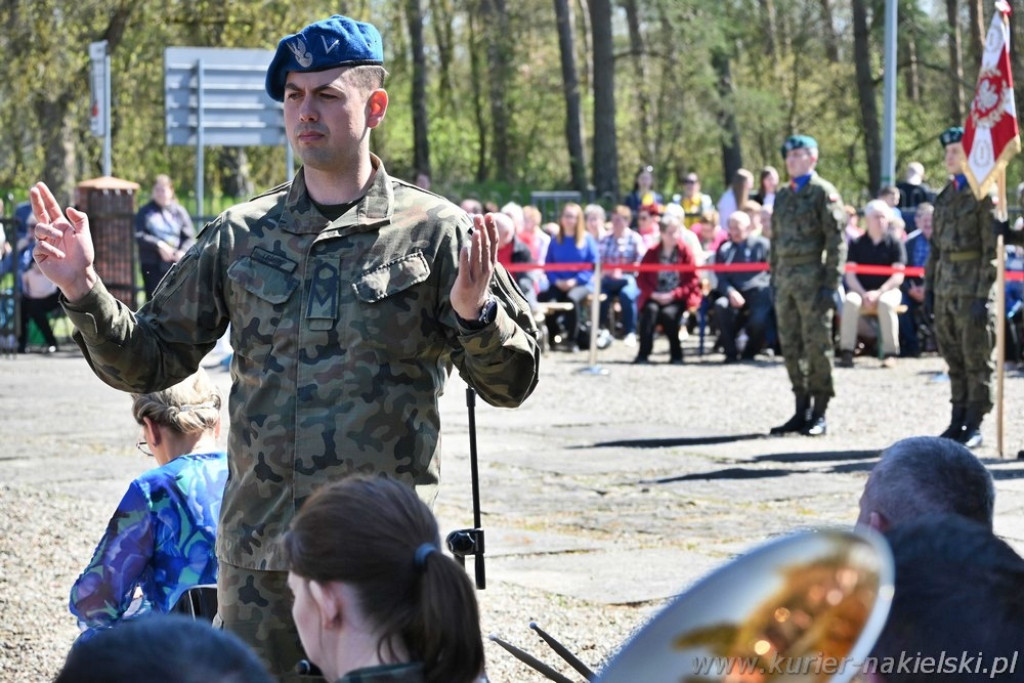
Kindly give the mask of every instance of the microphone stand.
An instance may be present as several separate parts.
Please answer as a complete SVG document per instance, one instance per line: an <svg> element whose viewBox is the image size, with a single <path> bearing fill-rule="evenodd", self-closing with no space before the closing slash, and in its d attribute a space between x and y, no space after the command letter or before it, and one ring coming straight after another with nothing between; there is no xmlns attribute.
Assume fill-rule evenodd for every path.
<svg viewBox="0 0 1024 683"><path fill-rule="evenodd" d="M475 405L476 391L471 387L467 387L466 396L468 415L473 514L474 528L451 531L445 540L449 550L461 566L465 567L465 557L473 554L475 562L475 585L480 590L484 590L486 586L484 559L485 543L481 520L478 461L476 440Z"/></svg>

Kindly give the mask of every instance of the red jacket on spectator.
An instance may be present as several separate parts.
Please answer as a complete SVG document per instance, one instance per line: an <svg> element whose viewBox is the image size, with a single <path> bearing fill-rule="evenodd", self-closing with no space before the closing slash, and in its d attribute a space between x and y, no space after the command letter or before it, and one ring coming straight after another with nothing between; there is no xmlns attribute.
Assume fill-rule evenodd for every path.
<svg viewBox="0 0 1024 683"><path fill-rule="evenodd" d="M679 271L679 283L673 290L674 299L684 302L688 310L699 306L702 297L702 293L699 279L695 270ZM657 291L658 285L659 271L652 270L639 272L637 279L637 283L640 289L640 295L638 301L638 307L642 308L650 297L651 293ZM696 261L691 251L685 244L679 243L675 252L677 265L697 266ZM641 265L659 265L662 248L659 243L648 250L641 261Z"/></svg>

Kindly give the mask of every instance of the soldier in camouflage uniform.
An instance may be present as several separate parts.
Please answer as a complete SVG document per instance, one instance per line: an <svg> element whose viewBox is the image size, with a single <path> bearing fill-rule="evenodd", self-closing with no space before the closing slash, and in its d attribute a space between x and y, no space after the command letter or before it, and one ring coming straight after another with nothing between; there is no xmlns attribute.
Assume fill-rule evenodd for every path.
<svg viewBox="0 0 1024 683"><path fill-rule="evenodd" d="M30 193L38 220L36 257L43 272L63 290L65 311L76 326L75 338L101 380L124 391L151 392L170 386L193 373L230 324L233 357L230 401L229 472L217 542L220 615L226 626L248 641L281 678L303 655L291 616L285 568L276 547L292 516L316 487L354 472L386 473L414 486L424 499L433 499L440 472L438 399L453 364L488 403L516 407L530 395L537 382L539 348L532 316L516 285L496 262L498 216L471 218L452 203L388 175L380 159L369 152L369 133L382 121L387 107L380 35L374 27L336 15L283 39L267 73L267 91L284 102L286 130L303 164L293 181L227 211L207 225L185 257L166 275L154 297L136 315L111 296L95 274L87 216L69 207L66 218L50 191L40 182Z"/></svg>
<svg viewBox="0 0 1024 683"><path fill-rule="evenodd" d="M939 352L947 363L951 392L951 422L940 436L953 439L973 449L983 443L980 428L983 418L992 409L991 383L995 323L991 303L994 299L995 267L995 236L990 228L993 221L993 203L988 197L977 200L964 175L963 128L953 126L940 135L951 180L936 197L930 251L925 270L925 307L934 313L934 326Z"/></svg>
<svg viewBox="0 0 1024 683"><path fill-rule="evenodd" d="M795 397L796 407L794 415L785 423L771 429L771 434L799 433L810 436L820 436L827 432L825 413L830 399L834 394L831 372L831 360L833 353L832 321L846 257L844 234L846 218L842 201L834 186L813 172L818 159L818 144L810 136L796 135L788 138L781 149L791 181L779 189L776 197L772 222L772 245L770 261L780 344Z"/></svg>

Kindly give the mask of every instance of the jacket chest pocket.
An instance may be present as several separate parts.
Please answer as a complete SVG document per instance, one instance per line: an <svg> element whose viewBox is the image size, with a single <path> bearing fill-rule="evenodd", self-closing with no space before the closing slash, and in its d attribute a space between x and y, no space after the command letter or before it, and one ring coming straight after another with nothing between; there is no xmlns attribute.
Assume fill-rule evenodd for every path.
<svg viewBox="0 0 1024 683"><path fill-rule="evenodd" d="M273 345L275 336L282 324L287 325L292 316L286 314L288 303L300 283L294 274L297 264L291 260L256 247L251 255L240 258L230 266L226 276L237 286L232 294L234 309L232 313L232 346L240 355L261 363Z"/></svg>
<svg viewBox="0 0 1024 683"><path fill-rule="evenodd" d="M429 327L438 325L436 313L436 298L429 287L416 287L429 279L431 272L430 265L422 252L416 251L359 273L342 296L344 307L341 317L342 334L349 349L367 348L376 350L387 349L388 354L401 358L416 355L425 341Z"/></svg>

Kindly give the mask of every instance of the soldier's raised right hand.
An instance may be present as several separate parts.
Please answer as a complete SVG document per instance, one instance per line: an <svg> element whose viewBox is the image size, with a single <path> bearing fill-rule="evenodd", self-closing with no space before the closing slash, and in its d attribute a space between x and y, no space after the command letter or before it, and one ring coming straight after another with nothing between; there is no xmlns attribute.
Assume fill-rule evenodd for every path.
<svg viewBox="0 0 1024 683"><path fill-rule="evenodd" d="M33 213L37 221L34 231L36 241L33 256L41 271L48 279L59 287L69 301L76 301L89 292L99 279L94 267L95 253L90 231L88 215L69 206L65 215L53 194L45 184L41 182L30 188L30 197Z"/></svg>

